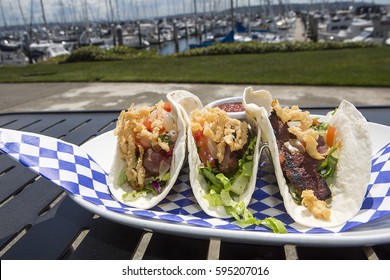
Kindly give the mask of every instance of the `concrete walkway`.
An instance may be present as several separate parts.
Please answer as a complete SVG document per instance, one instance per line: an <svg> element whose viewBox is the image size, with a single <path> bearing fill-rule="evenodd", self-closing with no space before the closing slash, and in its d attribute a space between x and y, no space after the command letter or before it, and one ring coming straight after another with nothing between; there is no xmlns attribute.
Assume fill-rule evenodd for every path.
<svg viewBox="0 0 390 280"><path fill-rule="evenodd" d="M181 89L189 91L199 96L201 100L205 104L217 99L233 96L241 96L245 87L250 85L192 84L158 83L33 83L31 84L0 84L0 113L11 112L79 110L117 110L126 109L132 103L139 105L151 105L164 98L166 94L171 91ZM390 88L368 87L332 87L298 86L254 85L253 89L264 89L270 91L274 98L279 100L283 105L318 106L337 106L342 99L346 99L356 105L390 105Z"/></svg>
<svg viewBox="0 0 390 280"><path fill-rule="evenodd" d="M298 17L295 22L294 26L294 30L293 35L294 41L298 42L302 42L306 41L305 30L302 20L300 17Z"/></svg>

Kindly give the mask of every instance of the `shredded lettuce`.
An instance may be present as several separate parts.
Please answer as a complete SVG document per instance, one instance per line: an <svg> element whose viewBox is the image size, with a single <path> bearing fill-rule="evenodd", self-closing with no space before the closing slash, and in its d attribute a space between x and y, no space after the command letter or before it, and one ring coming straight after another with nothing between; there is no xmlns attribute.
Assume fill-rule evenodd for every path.
<svg viewBox="0 0 390 280"><path fill-rule="evenodd" d="M245 174L241 174L241 175L237 177L231 186L230 190L238 195L242 195L245 191L247 185L249 181L249 177L244 175Z"/></svg>
<svg viewBox="0 0 390 280"><path fill-rule="evenodd" d="M160 182L162 181L163 182L167 182L170 178L170 174L171 173L167 172L165 174L160 177L158 177Z"/></svg>
<svg viewBox="0 0 390 280"><path fill-rule="evenodd" d="M134 201L140 198L141 197L146 197L150 192L154 195L156 195L162 192L162 190L166 185L170 178L170 173L168 172L161 176L162 177L159 176L147 178L146 177L145 182L147 182L142 190L138 191L134 190L128 193L123 194L122 197L125 201ZM118 180L118 185L122 186L127 180L125 173L125 170L122 170L119 175Z"/></svg>
<svg viewBox="0 0 390 280"><path fill-rule="evenodd" d="M124 168L120 173L118 179L118 185L121 186L127 181L127 177L126 176Z"/></svg>
<svg viewBox="0 0 390 280"><path fill-rule="evenodd" d="M321 133L325 133L329 125L328 123L324 122L319 122L317 117L313 119L318 121L318 124L314 124L310 127L317 131Z"/></svg>
<svg viewBox="0 0 390 280"><path fill-rule="evenodd" d="M219 206L224 206L224 205L221 198L220 194L218 194L215 190L211 189L209 193L203 197L208 201L208 202L210 206L216 207Z"/></svg>
<svg viewBox="0 0 390 280"><path fill-rule="evenodd" d="M334 156L334 152L338 149L338 145L334 145L330 150L324 161L323 161L319 167L319 174L325 179L327 179L333 177L335 171L337 166L338 161L337 157Z"/></svg>
<svg viewBox="0 0 390 280"><path fill-rule="evenodd" d="M138 191L134 190L128 193L123 194L122 197L124 201L134 201L140 198L141 197L145 197L147 196L147 192L143 190L142 191Z"/></svg>
<svg viewBox="0 0 390 280"><path fill-rule="evenodd" d="M250 225L265 226L272 230L275 233L287 233L287 230L284 225L281 221L273 217L268 217L264 219L258 219L255 217L253 215L245 205L243 201L240 201L234 206L225 207L225 211L233 216L237 220L237 224L241 226L241 227L245 227Z"/></svg>
<svg viewBox="0 0 390 280"><path fill-rule="evenodd" d="M209 185L209 193L203 196L208 202L210 206L224 206L226 212L234 217L238 225L244 227L251 225L264 226L268 227L275 233L286 233L287 231L282 222L272 217L270 217L260 220L254 217L243 201L241 201L237 198L245 191L251 175L252 176L254 152L257 139L255 136L251 140L243 156L239 161L238 166L238 171L231 178L227 178L224 174L220 173L218 169L212 168L209 163L199 168L200 175L203 175Z"/></svg>
<svg viewBox="0 0 390 280"><path fill-rule="evenodd" d="M210 186L208 186L216 192L219 193L223 188L223 184L218 179L218 178L214 175L218 173L218 170L216 169L212 169L209 162L208 161L206 167L201 167L199 171L201 172L201 173L206 179L210 184Z"/></svg>

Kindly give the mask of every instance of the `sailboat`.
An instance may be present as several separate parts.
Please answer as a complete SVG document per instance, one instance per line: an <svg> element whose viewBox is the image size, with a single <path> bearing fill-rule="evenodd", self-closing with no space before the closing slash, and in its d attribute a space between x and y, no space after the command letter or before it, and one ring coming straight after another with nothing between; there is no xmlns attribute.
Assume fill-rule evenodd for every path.
<svg viewBox="0 0 390 280"><path fill-rule="evenodd" d="M26 57L23 52L21 41L17 37L4 35L4 36L0 38L0 65L26 65ZM7 29L8 26L3 7L1 0L0 1L0 6L1 14L3 18L4 26Z"/></svg>
<svg viewBox="0 0 390 280"><path fill-rule="evenodd" d="M216 38L213 36L206 40L200 43L196 44L189 44L189 49L199 48L211 46L218 43L231 43L235 41L235 37L234 22L234 13L233 0L230 1L231 7L231 14L232 26L232 30L224 36L219 38ZM197 18L196 9L196 1L194 1L195 14L195 18Z"/></svg>
<svg viewBox="0 0 390 280"><path fill-rule="evenodd" d="M213 38L214 39L204 41L198 44L189 44L189 48L191 49L205 47L211 46L217 43L231 43L235 41L234 36L235 33L234 30L231 30L228 34L223 37L219 39Z"/></svg>

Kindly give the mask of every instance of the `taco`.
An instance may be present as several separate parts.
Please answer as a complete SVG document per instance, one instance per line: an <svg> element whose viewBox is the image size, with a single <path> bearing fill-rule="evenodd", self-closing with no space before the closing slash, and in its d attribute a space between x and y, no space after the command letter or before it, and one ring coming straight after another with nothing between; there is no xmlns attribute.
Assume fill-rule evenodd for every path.
<svg viewBox="0 0 390 280"><path fill-rule="evenodd" d="M247 206L254 192L259 158L259 143L257 140L260 135L260 130L252 129L247 122L236 119L229 118L225 112L218 108L205 107L205 108L193 110L190 115L190 125L188 131L188 143L190 167L190 179L194 194L198 202L204 211L210 216L224 218L231 217L235 211L235 207L240 207ZM240 206L236 203L244 204Z"/></svg>
<svg viewBox="0 0 390 280"><path fill-rule="evenodd" d="M263 225L278 233L285 233L286 229L280 221L271 217L260 220L254 217L247 207L252 197L255 188L260 155L260 142L261 132L254 120L250 118L244 121L228 117L226 112L218 108L204 107L198 97L188 92L182 91L175 93L172 97L182 105L184 118L188 126L187 135L188 158L190 171L190 182L195 197L202 210L210 216L220 218L234 217L240 226L254 225Z"/></svg>
<svg viewBox="0 0 390 280"><path fill-rule="evenodd" d="M116 199L124 204L134 207L144 209L148 209L155 206L167 195L174 184L177 178L184 161L186 149L186 131L185 124L177 104L171 100L166 102L162 101L153 106L149 107L136 108L133 103L127 110L120 113L114 132L117 138L117 145L114 159L109 176L109 186L112 193Z"/></svg>
<svg viewBox="0 0 390 280"><path fill-rule="evenodd" d="M256 104L259 114L257 121L263 133L263 141L268 143L278 184L287 212L297 223L311 227L321 227L328 228L342 225L357 214L361 207L370 178L371 166L371 143L366 120L352 104L344 100L340 104L334 111L328 113L325 118L313 117L309 112L301 110L298 106L282 107L277 100L273 100L271 94L265 90L255 91L249 87L244 90L244 101L252 106Z"/></svg>

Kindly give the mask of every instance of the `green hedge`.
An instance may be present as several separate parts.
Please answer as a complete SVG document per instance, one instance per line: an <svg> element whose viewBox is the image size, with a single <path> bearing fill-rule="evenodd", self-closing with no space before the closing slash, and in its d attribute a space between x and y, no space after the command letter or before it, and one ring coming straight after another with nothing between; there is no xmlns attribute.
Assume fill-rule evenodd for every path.
<svg viewBox="0 0 390 280"><path fill-rule="evenodd" d="M190 56L211 55L234 54L249 54L260 53L283 52L309 51L318 50L330 50L334 49L357 48L375 47L375 44L368 42L335 42L331 41L321 42L291 42L269 43L254 41L249 42L243 42L225 43L223 44L219 43L212 46L201 48L192 49L179 53L175 54L175 56Z"/></svg>
<svg viewBox="0 0 390 280"><path fill-rule="evenodd" d="M82 47L77 49L72 52L64 62L82 62L101 61L105 61L124 60L133 58L138 57L153 57L157 56L157 52L154 50L139 50L132 48L124 46L116 46L110 49L104 49L97 46L88 46Z"/></svg>
<svg viewBox="0 0 390 280"><path fill-rule="evenodd" d="M225 43L223 44L219 43L212 46L202 48L192 49L179 53L173 54L170 56L181 57L212 55L237 54L251 54L260 53L283 52L309 51L318 50L326 50L352 48L361 48L374 47L375 45L369 42L350 42L346 43L342 42L334 42L330 41L314 43L315 42L291 42L267 43L256 41L246 42ZM160 57L155 49L147 50L141 50L123 46L116 46L110 49L104 49L97 46L87 46L76 49L68 56L64 56L51 59L45 63L54 64L77 62L107 61L124 60L140 57Z"/></svg>

